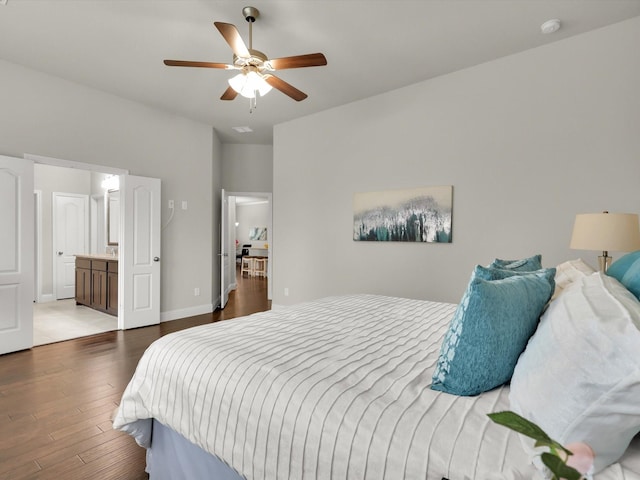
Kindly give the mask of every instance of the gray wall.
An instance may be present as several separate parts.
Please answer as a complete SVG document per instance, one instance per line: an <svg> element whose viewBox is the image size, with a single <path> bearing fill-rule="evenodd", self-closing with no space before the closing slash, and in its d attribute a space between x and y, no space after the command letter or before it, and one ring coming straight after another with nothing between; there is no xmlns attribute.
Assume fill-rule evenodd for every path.
<svg viewBox="0 0 640 480"><path fill-rule="evenodd" d="M640 17L615 25L307 117L276 126L274 145L274 304L287 304L333 294L365 292L453 302L459 302L474 264L487 264L493 257L516 258L540 252L547 267L578 256L595 265L597 252L571 251L568 246L575 214L583 212L640 212L638 182L640 178L640 96L637 89L640 84ZM431 185L454 185L453 244L399 244L352 241L352 201L354 193Z"/></svg>
<svg viewBox="0 0 640 480"><path fill-rule="evenodd" d="M223 144L222 149L222 169L223 189L232 192L273 192L273 149L272 145L242 144Z"/></svg>
<svg viewBox="0 0 640 480"><path fill-rule="evenodd" d="M167 199L174 199L178 208L183 200L188 200L188 210L177 209L173 220L162 232L162 255L161 309L164 320L212 310L213 292L219 292L219 275L212 272L214 264L212 254L219 246L219 200L212 199L212 192L221 189L221 144L210 126L199 123L0 60L0 76L2 83L0 102L5 114L0 116L0 154L21 157L26 153L130 170L130 174L160 178L162 182L162 223L168 219ZM201 296L194 297L194 287L200 287Z"/></svg>

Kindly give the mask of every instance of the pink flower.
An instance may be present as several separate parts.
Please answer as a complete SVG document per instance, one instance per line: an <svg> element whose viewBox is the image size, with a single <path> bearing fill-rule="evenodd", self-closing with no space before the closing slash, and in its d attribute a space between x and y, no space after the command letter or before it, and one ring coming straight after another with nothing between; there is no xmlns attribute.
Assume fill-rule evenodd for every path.
<svg viewBox="0 0 640 480"><path fill-rule="evenodd" d="M571 451L574 454L568 458L566 462L567 465L572 467L582 474L585 475L592 473L595 454L591 447L587 444L583 442L577 442L566 445L567 450Z"/></svg>

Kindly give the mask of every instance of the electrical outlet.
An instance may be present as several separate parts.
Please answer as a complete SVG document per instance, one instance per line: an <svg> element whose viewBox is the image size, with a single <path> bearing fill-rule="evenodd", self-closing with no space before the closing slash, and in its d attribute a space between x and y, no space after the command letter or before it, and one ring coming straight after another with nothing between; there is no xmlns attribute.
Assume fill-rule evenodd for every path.
<svg viewBox="0 0 640 480"><path fill-rule="evenodd" d="M284 289L284 294L285 296L289 296L289 289L290 288L286 287Z"/></svg>
<svg viewBox="0 0 640 480"><path fill-rule="evenodd" d="M194 296L200 296L200 290L197 286L195 289L194 287Z"/></svg>
<svg viewBox="0 0 640 480"><path fill-rule="evenodd" d="M174 200L168 200L168 207L169 209L173 209L174 207Z"/></svg>

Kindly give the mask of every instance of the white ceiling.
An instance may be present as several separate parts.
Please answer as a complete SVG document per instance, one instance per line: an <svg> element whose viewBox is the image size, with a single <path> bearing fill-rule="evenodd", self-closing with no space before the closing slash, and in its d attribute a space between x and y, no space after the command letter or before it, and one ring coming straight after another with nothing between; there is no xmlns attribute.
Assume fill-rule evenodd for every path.
<svg viewBox="0 0 640 480"><path fill-rule="evenodd" d="M417 1L345 0L121 0L8 0L0 9L0 58L212 125L224 143L272 143L273 125L531 48L640 15L640 0L425 0ZM281 71L276 74L310 96L298 103L276 90L259 99L257 109L250 114L248 101L240 96L231 102L219 100L233 71L163 66L163 58L232 63L232 53L212 22L219 21L235 24L248 45L248 26L241 13L245 3L257 7L262 14L253 27L253 46L273 58L323 51L328 61L328 66ZM564 27L553 35L541 35L539 25L551 18L560 18ZM232 130L233 126L250 126L255 132L241 135Z"/></svg>

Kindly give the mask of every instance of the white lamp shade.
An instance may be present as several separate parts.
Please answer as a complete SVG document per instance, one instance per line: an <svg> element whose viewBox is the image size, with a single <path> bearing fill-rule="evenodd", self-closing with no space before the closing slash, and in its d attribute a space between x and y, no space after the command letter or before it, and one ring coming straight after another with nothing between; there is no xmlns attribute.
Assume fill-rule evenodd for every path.
<svg viewBox="0 0 640 480"><path fill-rule="evenodd" d="M594 214L580 214L576 215L570 246L573 249L624 252L632 251L640 249L640 236L639 219L637 214L615 213L598 213Z"/></svg>
<svg viewBox="0 0 640 480"><path fill-rule="evenodd" d="M237 92L241 95L247 98L256 98L256 91L262 96L266 95L272 88L264 79L264 77L258 73L253 71L250 71L246 73L240 73L228 80L229 85Z"/></svg>

